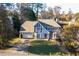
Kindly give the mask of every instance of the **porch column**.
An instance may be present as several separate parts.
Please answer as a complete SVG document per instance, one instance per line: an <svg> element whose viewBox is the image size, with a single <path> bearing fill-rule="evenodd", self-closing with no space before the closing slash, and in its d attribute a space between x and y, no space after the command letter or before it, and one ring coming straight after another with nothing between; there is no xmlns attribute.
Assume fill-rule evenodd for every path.
<svg viewBox="0 0 79 59"><path fill-rule="evenodd" d="M37 39L37 33L34 33L34 39Z"/></svg>
<svg viewBox="0 0 79 59"><path fill-rule="evenodd" d="M22 32L20 32L19 37L20 38L22 38Z"/></svg>
<svg viewBox="0 0 79 59"><path fill-rule="evenodd" d="M54 32L53 35L53 39L56 39L56 32Z"/></svg>
<svg viewBox="0 0 79 59"><path fill-rule="evenodd" d="M50 40L50 34L51 33L47 34L47 39Z"/></svg>

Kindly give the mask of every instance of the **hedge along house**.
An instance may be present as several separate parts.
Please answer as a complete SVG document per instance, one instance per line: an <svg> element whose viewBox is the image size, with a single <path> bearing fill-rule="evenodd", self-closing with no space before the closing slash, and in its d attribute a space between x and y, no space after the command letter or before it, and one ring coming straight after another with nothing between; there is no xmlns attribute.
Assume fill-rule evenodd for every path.
<svg viewBox="0 0 79 59"><path fill-rule="evenodd" d="M61 30L61 26L57 24L54 20L55 19L40 19L37 21L26 21L21 25L20 36L21 38L26 39L31 39L44 40L44 39L49 40L58 38Z"/></svg>

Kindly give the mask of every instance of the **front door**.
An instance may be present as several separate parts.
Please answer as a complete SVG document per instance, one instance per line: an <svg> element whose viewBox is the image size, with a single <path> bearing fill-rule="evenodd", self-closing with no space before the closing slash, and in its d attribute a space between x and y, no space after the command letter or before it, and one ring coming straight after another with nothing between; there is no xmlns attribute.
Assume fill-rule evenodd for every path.
<svg viewBox="0 0 79 59"><path fill-rule="evenodd" d="M41 39L41 36L38 32L37 35L37 39Z"/></svg>
<svg viewBox="0 0 79 59"><path fill-rule="evenodd" d="M44 36L45 40L46 39L48 35L45 33Z"/></svg>

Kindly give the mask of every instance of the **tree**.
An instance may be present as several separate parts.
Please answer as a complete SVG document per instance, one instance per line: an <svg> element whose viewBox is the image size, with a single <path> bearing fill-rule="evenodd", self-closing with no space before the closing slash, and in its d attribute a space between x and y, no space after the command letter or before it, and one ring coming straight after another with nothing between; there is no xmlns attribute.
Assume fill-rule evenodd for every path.
<svg viewBox="0 0 79 59"><path fill-rule="evenodd" d="M45 9L45 4L39 3L25 3L27 4L22 3L21 6L21 10L24 8L26 8L30 9L34 11L35 15L37 18L38 20L38 16L41 10L44 9Z"/></svg>
<svg viewBox="0 0 79 59"><path fill-rule="evenodd" d="M38 4L35 4L36 12L37 20L38 18L38 16L40 9L44 8L41 6L44 4L40 3L36 3Z"/></svg>
<svg viewBox="0 0 79 59"><path fill-rule="evenodd" d="M79 24L79 13L77 13L75 14L76 20Z"/></svg>
<svg viewBox="0 0 79 59"><path fill-rule="evenodd" d="M66 16L65 11L63 11L60 17L60 20L63 21L67 21L66 18Z"/></svg>
<svg viewBox="0 0 79 59"><path fill-rule="evenodd" d="M14 14L9 14L9 10L10 11L12 10L9 8L13 6L10 4L1 3L0 6L0 21L1 19L0 26L0 38L1 36L0 41L0 48L3 48L7 46L8 44L9 46L9 40L13 38L12 34L14 33L11 31L12 27L11 28L12 24L9 24L12 22L9 20L12 20L8 18L8 16L12 16Z"/></svg>
<svg viewBox="0 0 79 59"><path fill-rule="evenodd" d="M53 10L50 6L48 9L48 12L51 19L54 17Z"/></svg>
<svg viewBox="0 0 79 59"><path fill-rule="evenodd" d="M52 19L54 16L53 11L54 10L50 7L49 6L47 11L45 10L41 11L40 14L41 18L44 19Z"/></svg>
<svg viewBox="0 0 79 59"><path fill-rule="evenodd" d="M41 11L40 14L40 18L45 19L50 19L50 16L48 11L44 10L45 11Z"/></svg>
<svg viewBox="0 0 79 59"><path fill-rule="evenodd" d="M7 31L8 27L7 26L7 12L4 6L4 4L0 4L0 19L1 21L0 26L1 24L0 31L0 37L1 35L0 44L0 48L1 48L6 45L7 45L8 42L7 33L8 35Z"/></svg>
<svg viewBox="0 0 79 59"><path fill-rule="evenodd" d="M64 42L64 46L66 46L66 47L69 52L75 54L73 55L77 55L76 52L76 51L79 47L79 43L78 45L79 41L79 35L78 37L79 33L79 26L75 25L70 25L72 26L68 26L64 27L64 31L62 33L62 37L64 37L62 42Z"/></svg>
<svg viewBox="0 0 79 59"><path fill-rule="evenodd" d="M66 17L67 21L69 21L73 18L73 14L71 9L70 8Z"/></svg>
<svg viewBox="0 0 79 59"><path fill-rule="evenodd" d="M54 7L54 12L53 12L55 17L59 17L60 15L60 13L61 7L57 6Z"/></svg>
<svg viewBox="0 0 79 59"><path fill-rule="evenodd" d="M13 26L14 30L16 36L19 36L19 33L21 24L19 18L17 14L14 14L12 17L13 22Z"/></svg>
<svg viewBox="0 0 79 59"><path fill-rule="evenodd" d="M21 11L22 13L21 14L24 21L23 22L27 20L33 21L37 20L34 12L32 12L34 11L29 8L25 8Z"/></svg>

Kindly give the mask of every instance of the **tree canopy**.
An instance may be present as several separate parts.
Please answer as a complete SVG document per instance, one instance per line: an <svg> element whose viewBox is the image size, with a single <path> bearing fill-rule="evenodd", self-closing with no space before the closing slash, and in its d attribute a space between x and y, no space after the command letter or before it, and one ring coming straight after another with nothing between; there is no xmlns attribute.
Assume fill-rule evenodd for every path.
<svg viewBox="0 0 79 59"><path fill-rule="evenodd" d="M21 12L22 16L22 19L23 17L24 21L26 20L33 21L37 20L35 14L33 10L29 8L25 8L21 11L22 13Z"/></svg>

